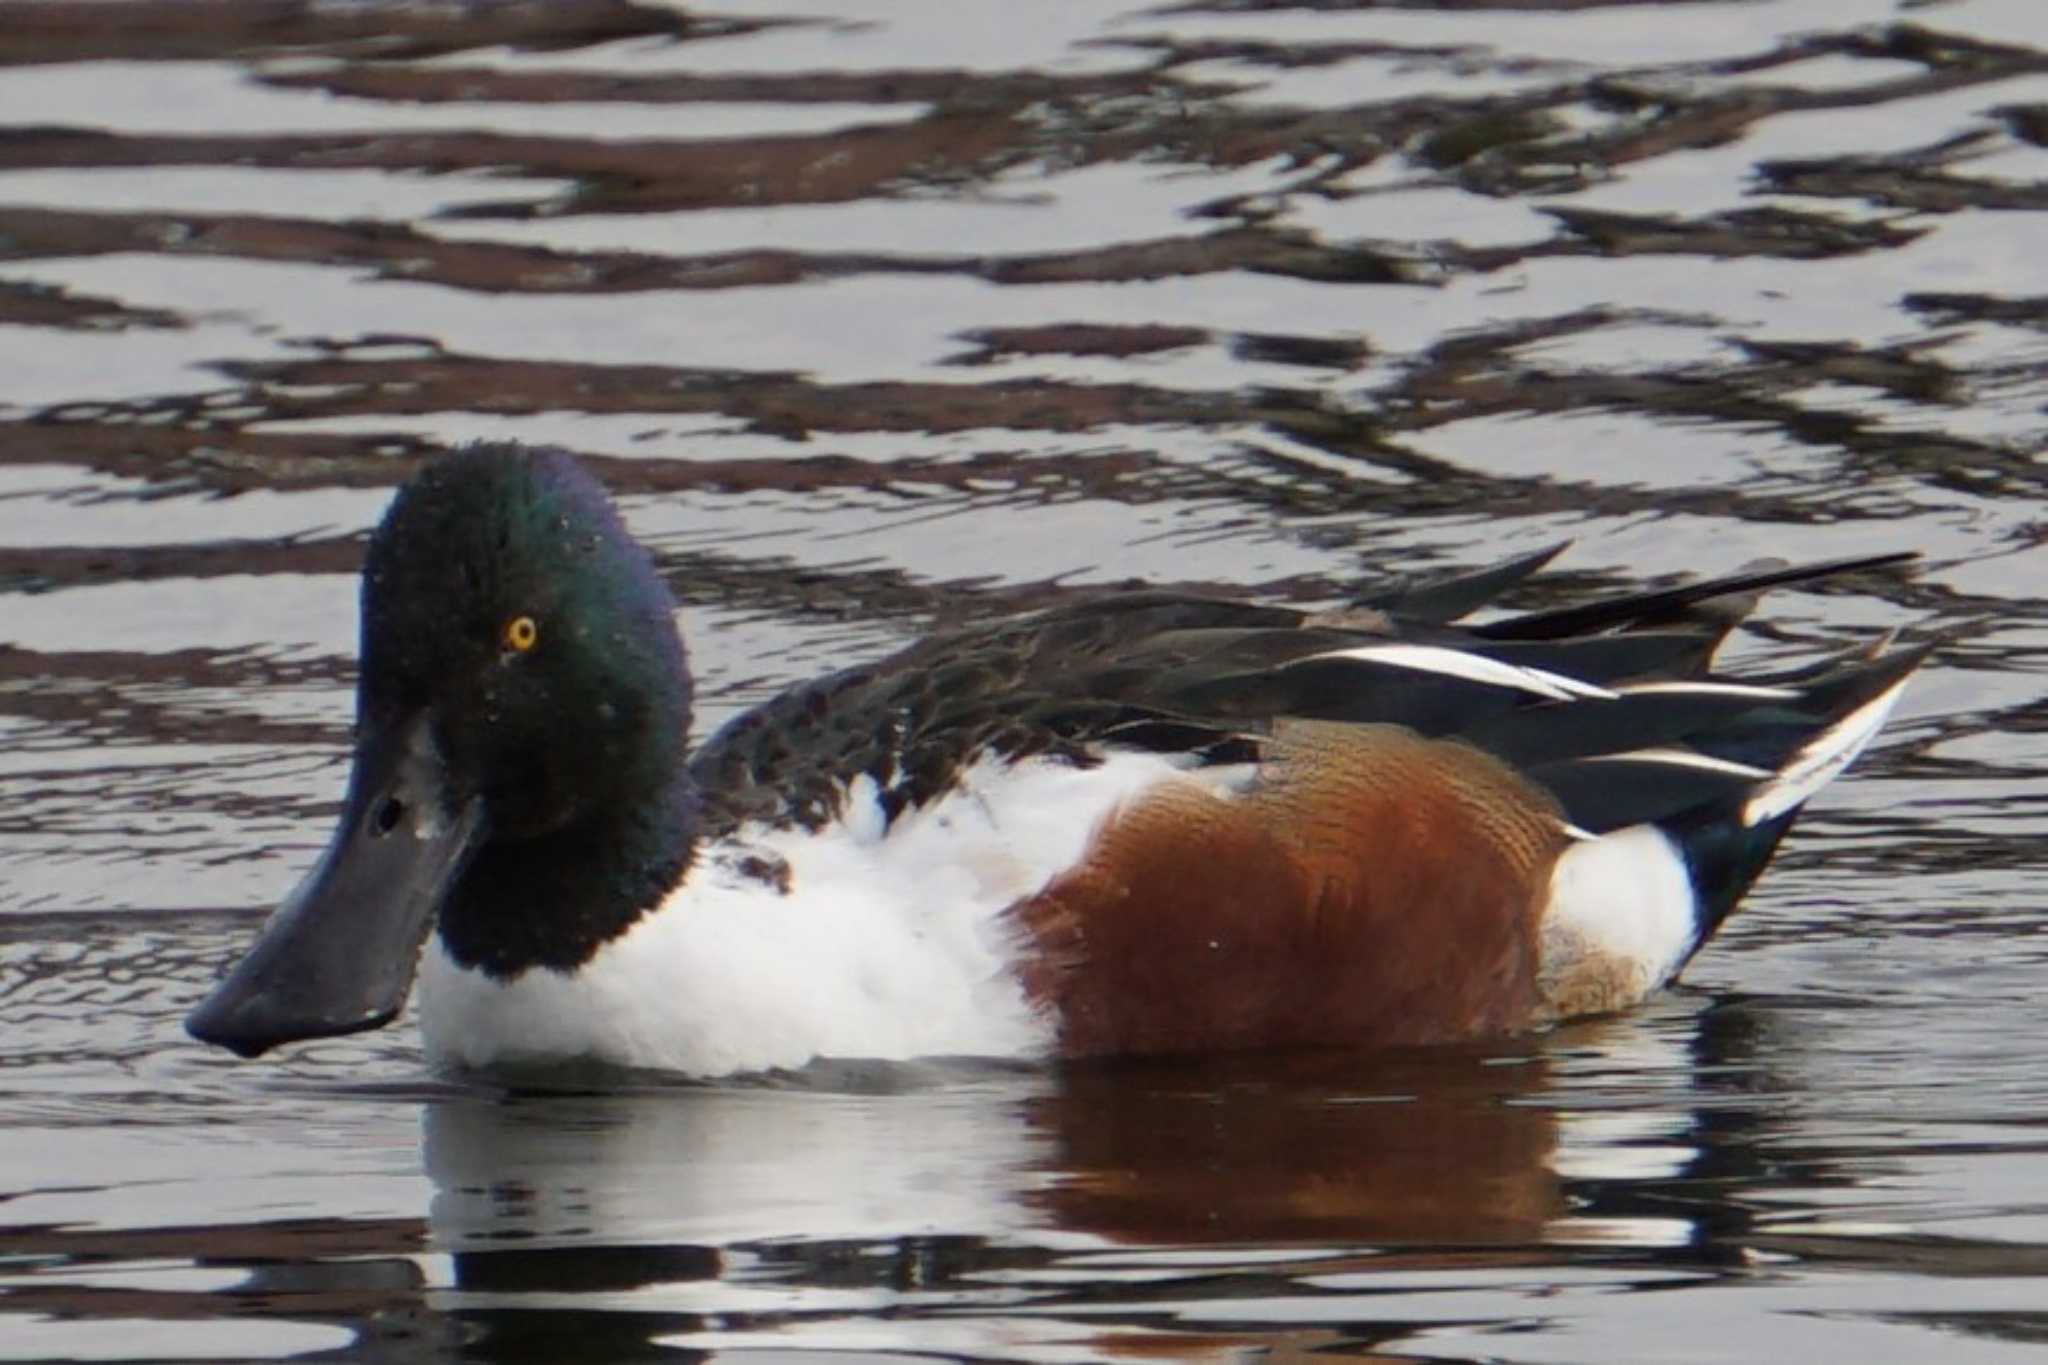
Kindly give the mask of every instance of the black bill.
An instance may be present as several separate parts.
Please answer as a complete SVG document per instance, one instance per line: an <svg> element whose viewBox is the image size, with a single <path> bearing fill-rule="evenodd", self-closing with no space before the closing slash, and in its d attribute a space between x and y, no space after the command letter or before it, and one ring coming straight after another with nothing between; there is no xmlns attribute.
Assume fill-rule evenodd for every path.
<svg viewBox="0 0 2048 1365"><path fill-rule="evenodd" d="M414 977L420 945L435 923L438 907L484 831L481 801L454 797L429 725L423 716L380 735L366 736L358 750L342 820L320 862L273 914L246 955L185 1020L192 1036L250 1058L282 1043L374 1029L392 1020L403 1007Z"/></svg>

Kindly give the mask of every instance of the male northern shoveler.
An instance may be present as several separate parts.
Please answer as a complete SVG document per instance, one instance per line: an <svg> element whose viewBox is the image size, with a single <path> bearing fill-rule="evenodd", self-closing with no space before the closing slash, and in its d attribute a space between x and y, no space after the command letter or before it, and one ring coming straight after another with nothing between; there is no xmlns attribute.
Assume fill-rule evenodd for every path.
<svg viewBox="0 0 2048 1365"><path fill-rule="evenodd" d="M1555 553L1387 590L1331 613L1159 592L1118 594L940 634L882 660L797 686L734 720L686 757L693 687L669 592L595 480L560 451L488 444L435 460L401 491L371 541L364 572L357 742L345 810L328 852L187 1024L194 1035L250 1057L283 1042L379 1027L401 1010L419 968L422 1030L436 1063L497 1069L580 1060L701 1075L797 1067L818 1058L1064 1057L1323 1044L1389 1046L1502 1035L1631 1005L1670 979L1735 906L1805 802L1869 742L1925 651L1866 652L1738 681L1708 671L1714 649L1758 589L1907 559L1896 555L1772 570L1454 627Z"/></svg>

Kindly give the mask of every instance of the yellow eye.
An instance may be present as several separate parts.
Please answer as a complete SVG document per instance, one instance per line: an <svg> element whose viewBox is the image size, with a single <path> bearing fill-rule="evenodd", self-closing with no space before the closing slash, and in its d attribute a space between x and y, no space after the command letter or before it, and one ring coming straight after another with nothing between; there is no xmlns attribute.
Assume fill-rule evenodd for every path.
<svg viewBox="0 0 2048 1365"><path fill-rule="evenodd" d="M508 621L502 633L502 641L506 648L521 653L531 651L538 642L538 625L532 616L522 615Z"/></svg>

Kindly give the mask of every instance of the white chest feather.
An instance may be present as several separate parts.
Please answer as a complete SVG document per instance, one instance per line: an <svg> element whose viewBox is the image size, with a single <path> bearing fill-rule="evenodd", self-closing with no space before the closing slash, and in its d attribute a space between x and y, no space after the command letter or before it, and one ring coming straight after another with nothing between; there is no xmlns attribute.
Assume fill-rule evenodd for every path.
<svg viewBox="0 0 2048 1365"><path fill-rule="evenodd" d="M942 1056L1036 1059L1053 1045L1053 1024L1028 1000L1015 975L1020 944L1005 910L1080 857L1096 824L1119 802L1176 771L1168 759L1122 754L1090 770L1043 760L976 766L951 794L885 827L873 785L863 778L847 793L846 819L820 834L748 828L734 840L701 848L692 872L664 903L572 974L536 968L507 983L458 967L434 938L421 968L419 1020L436 1063L483 1068L581 1060L709 1076L801 1066L819 1057L895 1060ZM769 880L742 868L779 862L788 876Z"/></svg>

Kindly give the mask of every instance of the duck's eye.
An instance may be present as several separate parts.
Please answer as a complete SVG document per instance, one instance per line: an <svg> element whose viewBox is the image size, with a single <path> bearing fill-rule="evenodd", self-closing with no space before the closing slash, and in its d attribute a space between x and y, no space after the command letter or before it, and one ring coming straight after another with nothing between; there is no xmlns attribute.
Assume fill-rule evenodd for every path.
<svg viewBox="0 0 2048 1365"><path fill-rule="evenodd" d="M520 615L509 620L503 629L501 638L505 647L520 654L533 650L538 641L538 626L534 618L527 615Z"/></svg>

